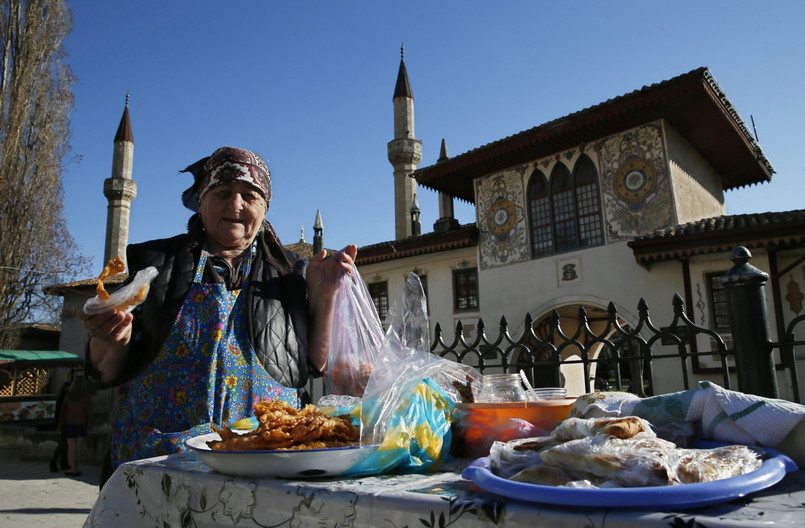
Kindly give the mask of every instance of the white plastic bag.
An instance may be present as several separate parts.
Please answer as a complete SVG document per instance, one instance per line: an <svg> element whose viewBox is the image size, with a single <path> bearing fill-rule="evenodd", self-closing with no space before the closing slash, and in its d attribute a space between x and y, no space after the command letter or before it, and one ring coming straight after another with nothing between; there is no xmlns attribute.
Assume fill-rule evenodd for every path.
<svg viewBox="0 0 805 528"><path fill-rule="evenodd" d="M362 396L373 369L375 360L384 338L381 322L368 290L356 268L350 273L342 273L338 282L332 323L330 331L330 340L327 367L324 375L326 393L336 395Z"/></svg>
<svg viewBox="0 0 805 528"><path fill-rule="evenodd" d="M108 299L103 300L96 296L87 300L84 306L83 311L88 314L99 314L114 309L118 309L124 312L129 312L144 300L148 293L152 281L158 274L156 267L151 266L137 272L132 282L114 292Z"/></svg>

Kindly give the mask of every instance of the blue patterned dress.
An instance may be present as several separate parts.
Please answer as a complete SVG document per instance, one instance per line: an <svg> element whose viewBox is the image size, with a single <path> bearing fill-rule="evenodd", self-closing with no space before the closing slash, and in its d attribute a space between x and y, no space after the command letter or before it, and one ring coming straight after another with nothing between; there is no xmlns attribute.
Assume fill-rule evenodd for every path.
<svg viewBox="0 0 805 528"><path fill-rule="evenodd" d="M248 338L246 308L245 282L240 290L228 291L225 284L203 284L202 277L209 254L203 249L192 285L167 339L154 360L145 371L121 388L121 402L117 412L112 439L112 459L114 468L126 461L185 451L184 441L192 437L211 432L211 424L223 425L253 415L253 404L266 399L281 400L299 408L298 390L281 386L271 377L260 363ZM255 248L243 264L243 276L248 277Z"/></svg>

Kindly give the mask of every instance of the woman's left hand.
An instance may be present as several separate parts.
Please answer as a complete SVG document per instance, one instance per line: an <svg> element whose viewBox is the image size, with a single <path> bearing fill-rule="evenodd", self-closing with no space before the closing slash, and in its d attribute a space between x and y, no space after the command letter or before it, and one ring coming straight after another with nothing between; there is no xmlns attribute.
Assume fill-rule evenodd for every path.
<svg viewBox="0 0 805 528"><path fill-rule="evenodd" d="M326 372L329 347L329 337L332 316L339 277L345 272L352 273L355 266L354 260L357 254L357 245L348 245L342 250L328 257L325 250L310 259L307 268L306 277L309 308L309 314L311 321L309 328L309 357L312 364L317 371L321 373Z"/></svg>
<svg viewBox="0 0 805 528"><path fill-rule="evenodd" d="M335 254L328 256L324 250L312 257L307 267L306 278L309 297L314 297L318 300L334 296L338 278L343 272L352 273L355 266L354 261L357 254L357 245L351 244Z"/></svg>

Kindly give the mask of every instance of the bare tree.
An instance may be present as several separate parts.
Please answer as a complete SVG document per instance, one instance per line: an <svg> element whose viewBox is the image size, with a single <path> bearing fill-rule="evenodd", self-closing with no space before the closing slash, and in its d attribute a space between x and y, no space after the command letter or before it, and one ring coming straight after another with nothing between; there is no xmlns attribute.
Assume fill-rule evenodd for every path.
<svg viewBox="0 0 805 528"><path fill-rule="evenodd" d="M77 247L67 228L63 205L64 194L61 177L70 151L70 114L73 108L72 73L65 60L63 40L72 28L72 19L66 0L0 0L0 164L0 348L14 348L19 340L18 327L23 322L55 322L62 299L42 293L42 287L66 281L87 269L87 260L77 253Z"/></svg>

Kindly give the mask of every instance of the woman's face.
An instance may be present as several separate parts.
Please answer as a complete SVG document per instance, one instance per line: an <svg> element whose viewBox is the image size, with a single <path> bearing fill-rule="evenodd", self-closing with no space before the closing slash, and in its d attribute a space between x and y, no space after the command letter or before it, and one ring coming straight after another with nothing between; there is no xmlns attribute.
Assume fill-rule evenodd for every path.
<svg viewBox="0 0 805 528"><path fill-rule="evenodd" d="M235 181L215 186L205 193L200 203L199 212L211 244L211 250L227 250L246 249L254 239L266 214L266 207L265 200L255 187L245 182Z"/></svg>

